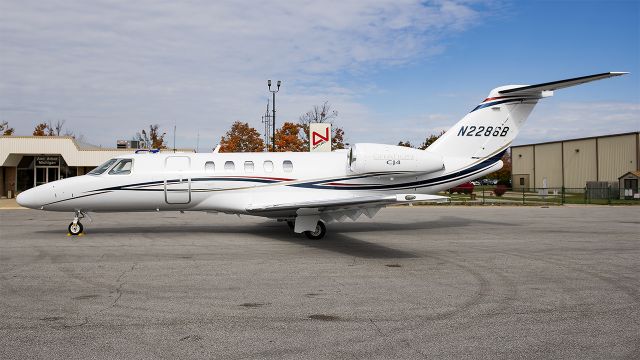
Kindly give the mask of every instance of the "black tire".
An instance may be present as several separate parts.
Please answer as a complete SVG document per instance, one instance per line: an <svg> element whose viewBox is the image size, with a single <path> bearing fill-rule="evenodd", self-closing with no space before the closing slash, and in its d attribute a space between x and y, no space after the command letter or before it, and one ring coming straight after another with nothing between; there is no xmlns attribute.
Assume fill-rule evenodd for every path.
<svg viewBox="0 0 640 360"><path fill-rule="evenodd" d="M81 234L83 231L83 227L81 223L79 221L74 227L74 223L73 222L69 224L68 230L70 234L75 236Z"/></svg>
<svg viewBox="0 0 640 360"><path fill-rule="evenodd" d="M326 235L326 227L324 223L325 222L320 221L317 223L316 230L314 231L305 231L304 234L308 239L314 240L318 240L322 238Z"/></svg>
<svg viewBox="0 0 640 360"><path fill-rule="evenodd" d="M291 229L289 230L294 230L295 226L295 221L291 220L287 220L286 222L288 226Z"/></svg>

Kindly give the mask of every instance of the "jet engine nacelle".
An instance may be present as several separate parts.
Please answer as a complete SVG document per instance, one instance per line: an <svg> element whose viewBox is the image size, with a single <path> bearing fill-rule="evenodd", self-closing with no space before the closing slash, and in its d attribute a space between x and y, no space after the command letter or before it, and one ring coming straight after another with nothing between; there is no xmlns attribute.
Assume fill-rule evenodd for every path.
<svg viewBox="0 0 640 360"><path fill-rule="evenodd" d="M358 174L383 172L418 173L429 173L438 171L444 168L443 156L423 150L400 146L364 143L354 144L349 153L349 165L351 172ZM398 177L403 174L397 174Z"/></svg>

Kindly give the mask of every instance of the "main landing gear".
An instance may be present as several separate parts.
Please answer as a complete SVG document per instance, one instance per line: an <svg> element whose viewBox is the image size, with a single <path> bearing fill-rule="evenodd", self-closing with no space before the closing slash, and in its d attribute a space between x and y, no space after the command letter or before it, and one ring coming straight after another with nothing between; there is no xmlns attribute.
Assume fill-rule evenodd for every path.
<svg viewBox="0 0 640 360"><path fill-rule="evenodd" d="M73 222L69 224L68 230L70 235L74 235L75 236L79 235L83 233L83 226L80 222L79 220L85 217L85 215L82 211L78 210L76 210Z"/></svg>
<svg viewBox="0 0 640 360"><path fill-rule="evenodd" d="M316 229L312 231L305 231L304 234L308 239L314 240L318 240L322 238L326 235L326 226L323 221L318 221L317 226L316 224Z"/></svg>
<svg viewBox="0 0 640 360"><path fill-rule="evenodd" d="M303 234L309 239L314 240L318 240L322 238L326 235L327 229L323 220L318 221L314 230L308 231L303 231ZM290 229L293 230L295 229L295 220L283 220L278 221L285 221Z"/></svg>

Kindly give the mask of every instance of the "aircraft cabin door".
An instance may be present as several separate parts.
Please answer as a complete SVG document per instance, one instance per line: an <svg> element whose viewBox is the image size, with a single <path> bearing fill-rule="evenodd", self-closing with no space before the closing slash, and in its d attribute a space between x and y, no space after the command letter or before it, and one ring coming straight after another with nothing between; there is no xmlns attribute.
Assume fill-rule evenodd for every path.
<svg viewBox="0 0 640 360"><path fill-rule="evenodd" d="M186 156L171 156L166 158L165 163L165 170L164 189L166 203L171 204L188 204L191 200L191 180L189 175L190 165L190 157Z"/></svg>

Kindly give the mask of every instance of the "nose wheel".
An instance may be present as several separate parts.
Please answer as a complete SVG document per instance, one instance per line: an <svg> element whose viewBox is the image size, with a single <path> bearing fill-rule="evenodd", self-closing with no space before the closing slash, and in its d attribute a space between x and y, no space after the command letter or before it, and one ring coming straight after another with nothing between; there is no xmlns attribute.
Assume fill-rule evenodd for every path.
<svg viewBox="0 0 640 360"><path fill-rule="evenodd" d="M83 226L79 220L85 217L85 215L82 211L76 210L75 213L73 222L69 224L68 229L69 234L74 236L81 235L83 232Z"/></svg>
<svg viewBox="0 0 640 360"><path fill-rule="evenodd" d="M75 236L80 235L83 231L83 225L79 222L73 222L68 226L68 230L70 234Z"/></svg>

